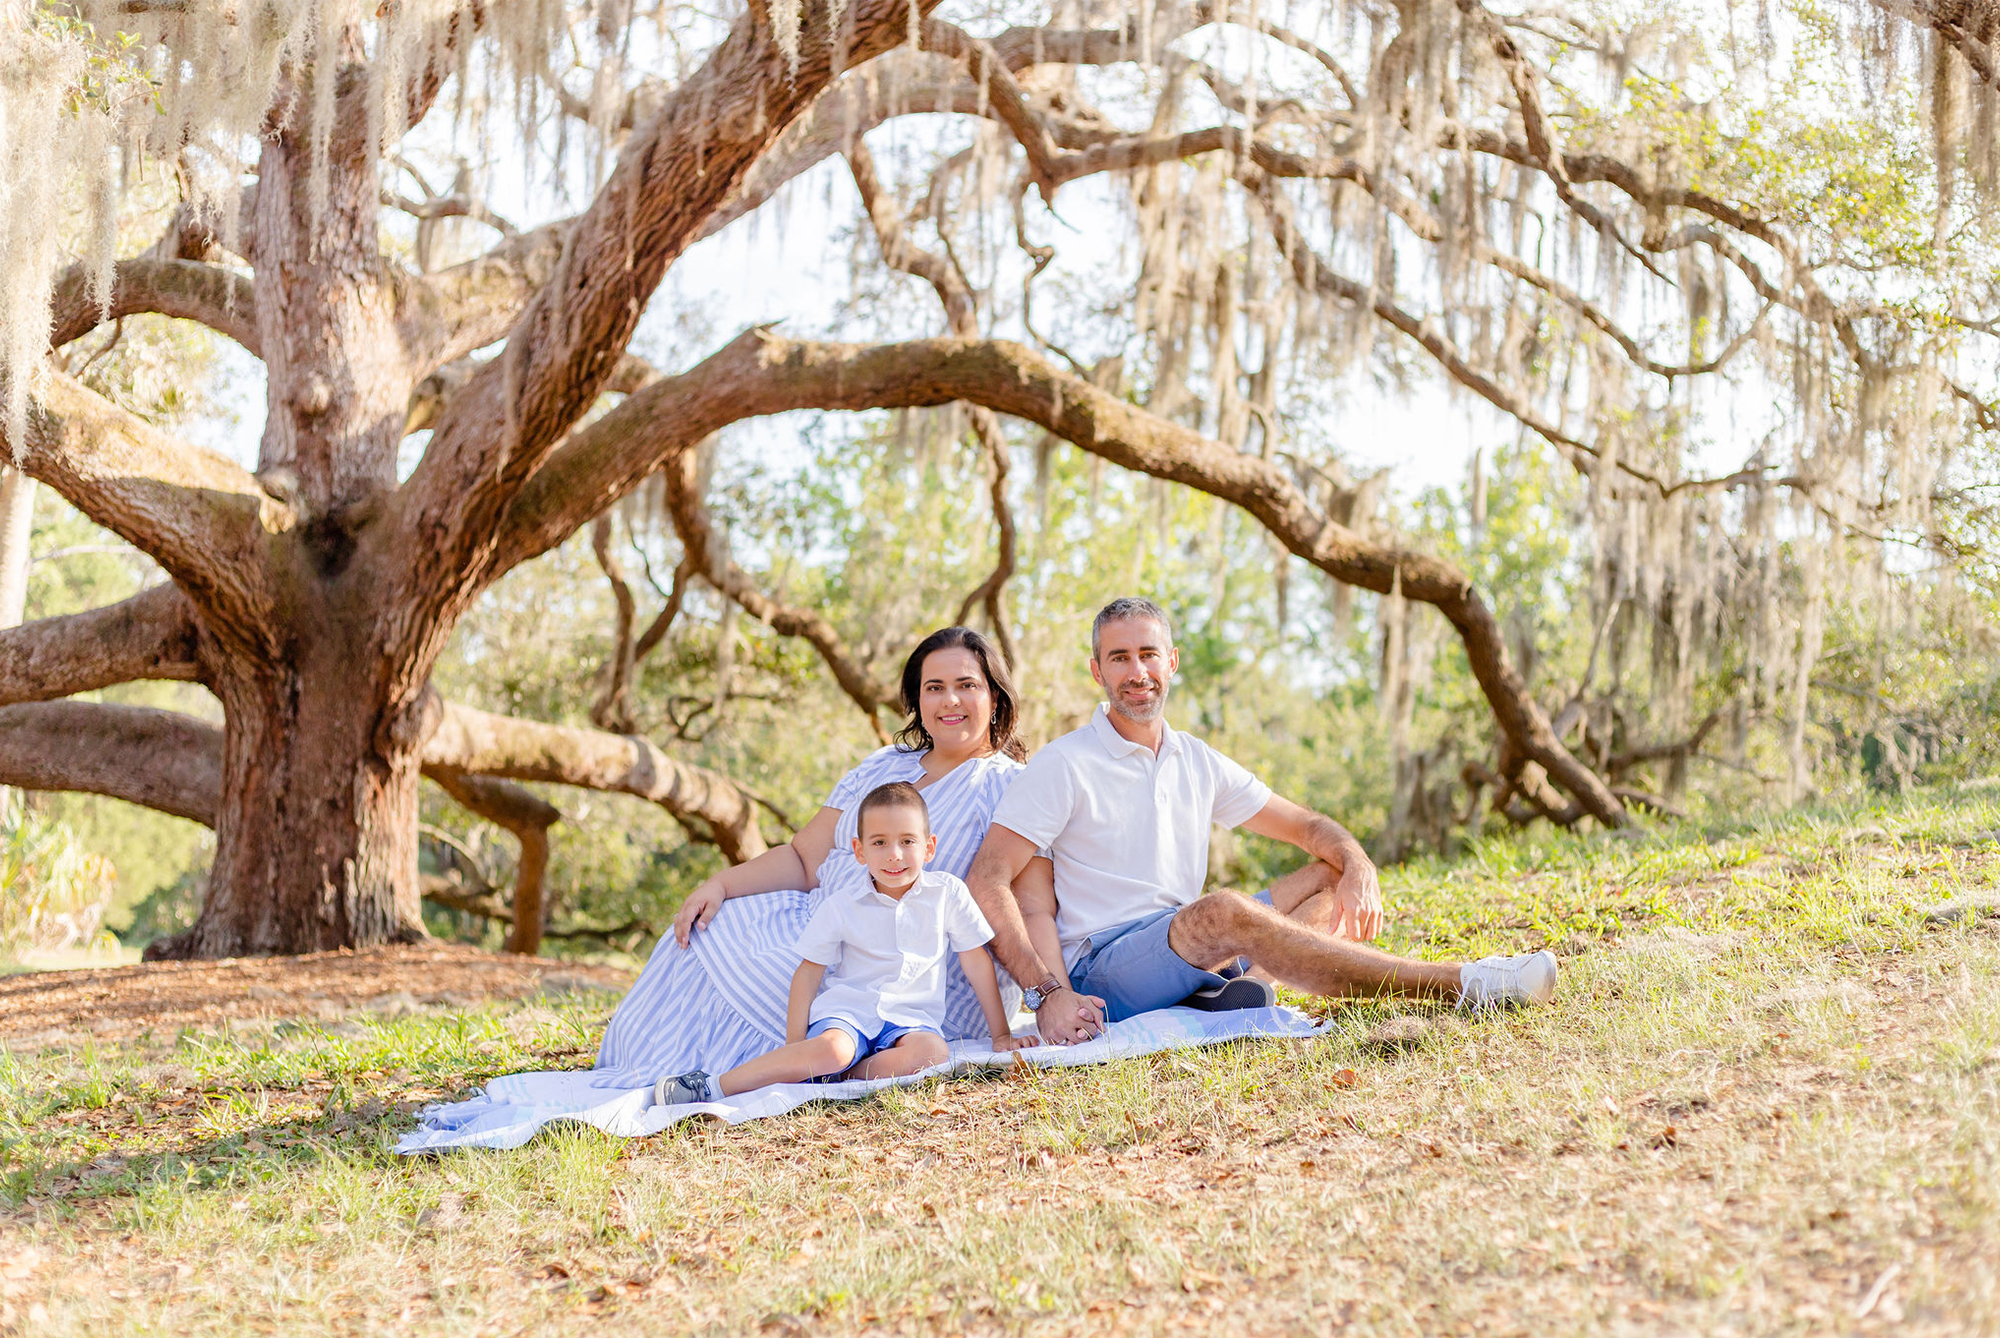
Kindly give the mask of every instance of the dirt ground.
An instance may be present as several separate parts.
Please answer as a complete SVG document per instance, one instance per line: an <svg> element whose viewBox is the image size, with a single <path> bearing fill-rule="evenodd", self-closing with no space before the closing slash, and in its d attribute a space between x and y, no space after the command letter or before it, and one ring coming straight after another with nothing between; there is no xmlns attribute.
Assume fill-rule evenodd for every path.
<svg viewBox="0 0 2000 1338"><path fill-rule="evenodd" d="M357 1012L395 1015L428 1007L462 1007L486 998L515 998L539 992L622 991L631 983L630 974L614 968L491 953L464 946L437 943L284 957L161 963L94 969L31 972L0 979L0 1048L32 1050L84 1038L127 1039L149 1032L168 1041L181 1029L263 1019L305 1017L332 1020Z"/></svg>

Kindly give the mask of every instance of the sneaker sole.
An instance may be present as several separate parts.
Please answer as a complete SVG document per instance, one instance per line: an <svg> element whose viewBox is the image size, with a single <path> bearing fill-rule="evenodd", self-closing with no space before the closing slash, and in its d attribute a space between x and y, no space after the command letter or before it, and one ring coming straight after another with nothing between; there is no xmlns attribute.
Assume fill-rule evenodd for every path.
<svg viewBox="0 0 2000 1338"><path fill-rule="evenodd" d="M1192 995L1180 1002L1178 1006L1209 1012L1230 1011L1274 1006L1276 992L1264 982L1248 977L1238 977L1229 980L1215 990Z"/></svg>

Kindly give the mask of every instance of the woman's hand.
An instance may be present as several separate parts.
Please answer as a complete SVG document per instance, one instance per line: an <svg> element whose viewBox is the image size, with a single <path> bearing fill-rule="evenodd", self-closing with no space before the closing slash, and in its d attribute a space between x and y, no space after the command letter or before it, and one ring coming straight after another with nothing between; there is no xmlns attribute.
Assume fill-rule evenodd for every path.
<svg viewBox="0 0 2000 1338"><path fill-rule="evenodd" d="M1042 1043L1038 1035L1017 1036L1010 1034L995 1035L990 1039L994 1052L1002 1052L1039 1047Z"/></svg>
<svg viewBox="0 0 2000 1338"><path fill-rule="evenodd" d="M673 925L673 931L679 946L684 949L689 946L693 929L707 927L721 907L726 897L720 878L712 877L691 893L677 913Z"/></svg>

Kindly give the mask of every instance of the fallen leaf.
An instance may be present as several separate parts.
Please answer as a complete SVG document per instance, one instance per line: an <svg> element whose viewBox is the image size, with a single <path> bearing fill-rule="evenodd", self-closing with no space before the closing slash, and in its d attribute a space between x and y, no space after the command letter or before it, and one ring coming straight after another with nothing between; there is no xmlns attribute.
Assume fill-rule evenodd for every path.
<svg viewBox="0 0 2000 1338"><path fill-rule="evenodd" d="M1357 1071L1351 1068L1343 1068L1335 1072L1330 1076L1330 1080L1335 1086L1343 1088L1352 1088L1358 1084L1359 1078Z"/></svg>

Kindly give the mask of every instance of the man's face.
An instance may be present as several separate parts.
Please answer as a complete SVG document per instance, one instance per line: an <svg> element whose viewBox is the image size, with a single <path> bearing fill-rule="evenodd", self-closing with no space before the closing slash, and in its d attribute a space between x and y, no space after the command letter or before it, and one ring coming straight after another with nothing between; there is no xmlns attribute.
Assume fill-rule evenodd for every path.
<svg viewBox="0 0 2000 1338"><path fill-rule="evenodd" d="M1148 616L1116 620L1103 626L1091 667L1093 678L1104 689L1110 708L1134 723L1150 723L1164 712L1171 678L1178 668L1178 654L1162 624Z"/></svg>

